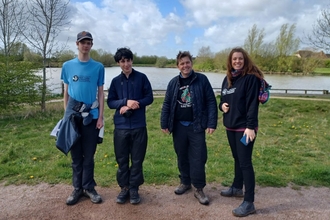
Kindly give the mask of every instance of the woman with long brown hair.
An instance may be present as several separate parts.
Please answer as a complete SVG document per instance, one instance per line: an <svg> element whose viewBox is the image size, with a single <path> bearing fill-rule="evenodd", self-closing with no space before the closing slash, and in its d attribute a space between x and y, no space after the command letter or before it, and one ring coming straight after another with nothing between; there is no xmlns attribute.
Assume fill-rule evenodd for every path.
<svg viewBox="0 0 330 220"><path fill-rule="evenodd" d="M254 205L255 181L255 176L252 161L252 153L258 128L258 114L259 102L258 97L261 84L260 82L264 75L260 70L253 62L244 49L240 48L233 48L229 54L227 62L227 74L223 81L219 108L223 113L223 123L226 128L227 137L234 160L234 179L230 188L226 190L222 190L220 194L227 197L244 197L243 203L237 208L233 210L233 215L243 217L256 212ZM245 188L245 193L243 193L243 183Z"/></svg>

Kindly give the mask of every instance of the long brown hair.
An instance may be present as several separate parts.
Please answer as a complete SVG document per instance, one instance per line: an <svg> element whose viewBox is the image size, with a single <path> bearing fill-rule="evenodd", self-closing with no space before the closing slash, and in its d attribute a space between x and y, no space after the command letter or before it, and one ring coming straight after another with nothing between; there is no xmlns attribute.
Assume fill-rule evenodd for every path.
<svg viewBox="0 0 330 220"><path fill-rule="evenodd" d="M244 61L244 65L242 69L242 76L246 75L247 74L252 74L259 78L259 79L263 79L264 77L264 75L261 70L257 67L244 49L240 47L235 47L237 48L233 48L229 54L227 60L227 70L226 74L227 76L228 86L231 87L232 85L232 73L231 73L233 70L232 61L232 57L235 52L238 52L243 54Z"/></svg>

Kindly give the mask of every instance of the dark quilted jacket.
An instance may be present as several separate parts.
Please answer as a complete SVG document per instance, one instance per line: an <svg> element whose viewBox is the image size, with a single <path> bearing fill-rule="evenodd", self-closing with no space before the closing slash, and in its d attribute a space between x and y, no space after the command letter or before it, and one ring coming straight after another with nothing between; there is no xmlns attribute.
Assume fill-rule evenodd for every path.
<svg viewBox="0 0 330 220"><path fill-rule="evenodd" d="M209 81L207 77L201 73L193 72L193 78L189 86L193 105L193 122L194 132L199 132L203 131L207 128L211 128L216 129L218 116L217 104L214 92ZM167 129L171 132L173 131L174 117L175 109L177 101L177 95L180 87L179 78L180 76L178 75L171 80L168 85L164 101L162 108L161 119L161 129Z"/></svg>

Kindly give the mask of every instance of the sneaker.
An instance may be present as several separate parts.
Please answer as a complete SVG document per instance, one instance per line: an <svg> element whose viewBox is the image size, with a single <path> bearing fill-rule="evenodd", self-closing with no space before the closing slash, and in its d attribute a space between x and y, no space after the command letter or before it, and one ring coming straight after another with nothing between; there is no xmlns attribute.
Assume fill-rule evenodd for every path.
<svg viewBox="0 0 330 220"><path fill-rule="evenodd" d="M122 186L121 191L117 197L117 198L116 202L120 204L124 204L126 201L129 195L129 189L127 187L123 187Z"/></svg>
<svg viewBox="0 0 330 220"><path fill-rule="evenodd" d="M243 203L237 208L232 211L233 215L239 217L244 217L250 214L252 214L256 213L256 212L253 202L243 201Z"/></svg>
<svg viewBox="0 0 330 220"><path fill-rule="evenodd" d="M175 191L175 194L180 195L184 193L190 189L191 189L191 185L187 185L181 184L175 189L174 193Z"/></svg>
<svg viewBox="0 0 330 220"><path fill-rule="evenodd" d="M101 197L96 191L93 187L92 189L85 190L84 193L85 196L90 198L91 200L91 202L96 203L100 203L102 202L102 198Z"/></svg>
<svg viewBox="0 0 330 220"><path fill-rule="evenodd" d="M233 187L230 187L230 188L226 190L222 190L220 193L220 195L227 197L244 197L243 191L244 190Z"/></svg>
<svg viewBox="0 0 330 220"><path fill-rule="evenodd" d="M132 189L129 191L130 195L130 203L132 204L136 204L140 203L141 200L139 194L138 195L138 190L134 189Z"/></svg>
<svg viewBox="0 0 330 220"><path fill-rule="evenodd" d="M68 205L73 205L77 203L80 198L83 194L83 190L81 189L74 189L70 196L67 198L66 203Z"/></svg>
<svg viewBox="0 0 330 220"><path fill-rule="evenodd" d="M198 199L200 203L204 205L208 205L209 204L209 200L208 197L204 194L203 189L204 188L199 188L198 190L197 188L194 194L194 196Z"/></svg>

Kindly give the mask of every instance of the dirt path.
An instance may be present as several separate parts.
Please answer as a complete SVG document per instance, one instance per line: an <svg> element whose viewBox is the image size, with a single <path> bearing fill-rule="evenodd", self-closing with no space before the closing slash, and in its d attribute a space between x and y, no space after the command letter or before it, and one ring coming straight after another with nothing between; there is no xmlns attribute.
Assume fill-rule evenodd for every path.
<svg viewBox="0 0 330 220"><path fill-rule="evenodd" d="M85 198L81 199L79 203L73 206L66 206L65 201L72 189L71 186L60 184L56 185L41 184L34 186L21 185L19 186L10 185L8 186L0 185L0 220L29 219L33 220L62 219L117 219L115 220L124 219L136 220L167 219L173 220L180 219L218 219L238 219L231 214L231 210L236 207L241 203L241 199L220 197L219 192L225 187L213 185L207 185L205 191L210 199L210 205L206 206L200 205L193 195L193 190L180 196L173 194L174 186L141 186L140 193L142 200L139 205L132 205L128 203L122 205L116 204L115 199L119 190L113 187L107 188L96 188L103 198L103 203L99 204L92 204L89 199ZM255 205L257 210L256 214L246 217L246 219L297 219L301 220L308 219L325 220L330 218L330 189L325 187L319 188L310 187L298 190L294 190L288 187L285 188L257 187L256 192Z"/></svg>

